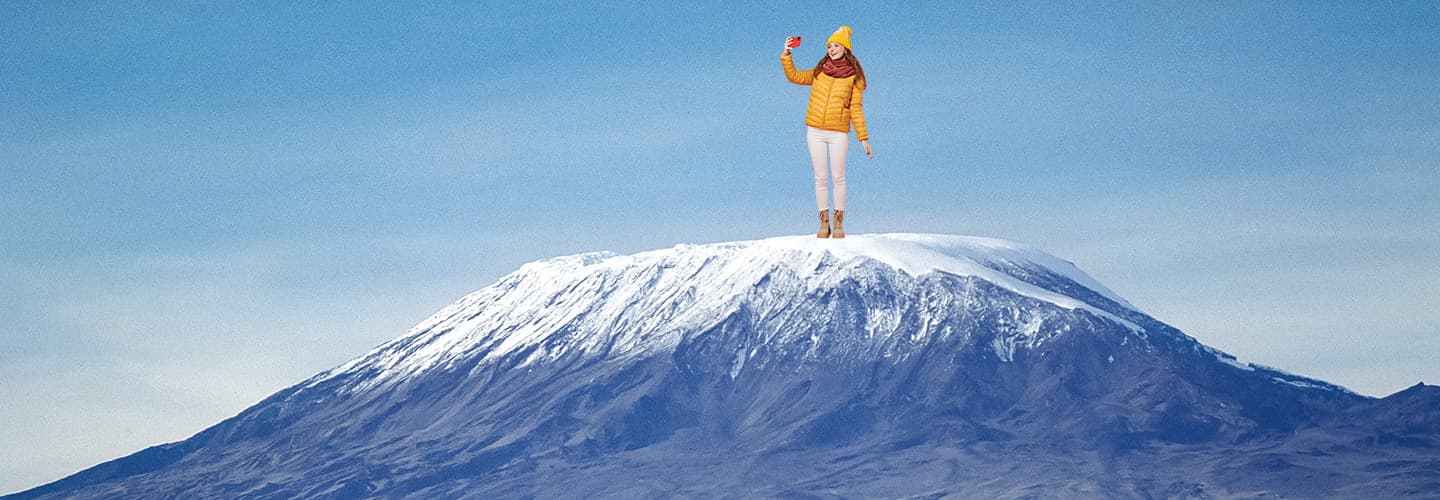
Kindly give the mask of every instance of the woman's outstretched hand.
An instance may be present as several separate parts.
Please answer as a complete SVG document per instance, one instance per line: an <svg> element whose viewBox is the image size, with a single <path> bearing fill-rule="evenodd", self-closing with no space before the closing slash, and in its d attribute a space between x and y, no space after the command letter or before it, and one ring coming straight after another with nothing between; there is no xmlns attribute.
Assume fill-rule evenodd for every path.
<svg viewBox="0 0 1440 500"><path fill-rule="evenodd" d="M790 54L792 49L791 43L795 37L791 36L786 38L785 42L785 46L782 53L786 55Z"/></svg>
<svg viewBox="0 0 1440 500"><path fill-rule="evenodd" d="M873 159L873 151L870 145L869 140L860 141L869 159Z"/></svg>

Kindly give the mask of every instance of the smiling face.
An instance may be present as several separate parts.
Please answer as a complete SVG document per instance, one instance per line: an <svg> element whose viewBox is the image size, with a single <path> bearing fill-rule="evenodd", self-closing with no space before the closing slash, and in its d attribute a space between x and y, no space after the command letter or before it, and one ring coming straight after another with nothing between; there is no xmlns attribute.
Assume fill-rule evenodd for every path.
<svg viewBox="0 0 1440 500"><path fill-rule="evenodd" d="M844 46L838 43L832 43L827 44L827 54L832 59L840 59L844 55L846 50Z"/></svg>

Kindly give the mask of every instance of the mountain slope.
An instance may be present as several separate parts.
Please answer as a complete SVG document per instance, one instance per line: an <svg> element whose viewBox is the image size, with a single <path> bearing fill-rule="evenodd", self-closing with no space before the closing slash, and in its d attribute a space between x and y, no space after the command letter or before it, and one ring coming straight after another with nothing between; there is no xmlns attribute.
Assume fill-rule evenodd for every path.
<svg viewBox="0 0 1440 500"><path fill-rule="evenodd" d="M285 390L186 441L145 450L18 496L71 496L422 497L712 495L1007 496L1194 497L1271 494L1321 496L1362 489L1404 495L1440 481L1437 444L1419 437L1435 428L1434 394L1423 387L1397 401L1364 398L1331 384L1235 361L1138 310L1068 262L1012 242L950 235L858 235L838 241L796 237L671 248L631 255L589 254L534 262L447 307L406 334L355 360Z"/></svg>

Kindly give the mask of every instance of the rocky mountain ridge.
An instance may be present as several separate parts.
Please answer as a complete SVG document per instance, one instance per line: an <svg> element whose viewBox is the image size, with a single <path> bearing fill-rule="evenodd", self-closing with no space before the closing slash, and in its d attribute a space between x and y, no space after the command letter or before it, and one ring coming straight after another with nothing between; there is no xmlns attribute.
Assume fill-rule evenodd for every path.
<svg viewBox="0 0 1440 500"><path fill-rule="evenodd" d="M1382 495L1413 496L1440 490L1440 443L1434 442L1440 394L1423 384L1385 399L1363 397L1332 384L1238 361L1150 317L1063 259L1009 241L942 235L854 235L840 242L796 237L671 248L631 255L590 254L537 261L448 306L398 339L273 396L194 437L104 464L15 497L210 496L267 498L756 496L1011 497L1031 496L1173 498Z"/></svg>

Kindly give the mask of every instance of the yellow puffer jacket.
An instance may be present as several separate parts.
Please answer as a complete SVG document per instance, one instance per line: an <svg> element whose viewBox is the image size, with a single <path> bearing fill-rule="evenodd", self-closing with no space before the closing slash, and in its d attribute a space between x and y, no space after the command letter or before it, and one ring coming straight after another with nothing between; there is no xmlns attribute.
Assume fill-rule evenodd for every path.
<svg viewBox="0 0 1440 500"><path fill-rule="evenodd" d="M869 139L863 113L862 98L865 84L855 82L856 76L852 76L838 79L814 70L796 70L791 54L782 54L781 60L787 79L795 84L811 86L811 90L805 124L818 128L849 133L852 121L859 141L865 141Z"/></svg>

